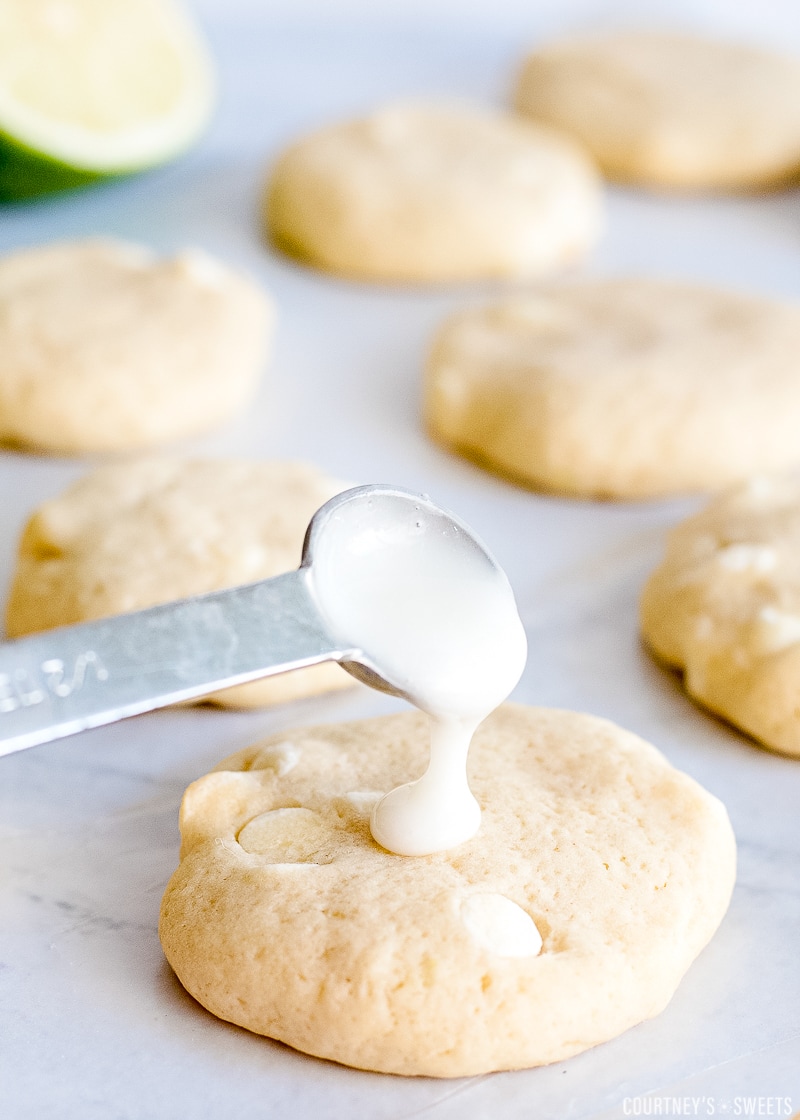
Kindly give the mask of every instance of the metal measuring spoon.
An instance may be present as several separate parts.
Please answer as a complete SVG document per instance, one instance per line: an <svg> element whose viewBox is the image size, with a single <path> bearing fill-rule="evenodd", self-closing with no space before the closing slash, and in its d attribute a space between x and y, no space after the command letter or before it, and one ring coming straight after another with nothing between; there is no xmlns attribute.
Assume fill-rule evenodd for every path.
<svg viewBox="0 0 800 1120"><path fill-rule="evenodd" d="M423 546L426 533L449 534L460 555L498 572L495 561L464 523L419 494L378 484L350 489L330 500L314 515L307 531L300 569L264 581L152 607L146 610L39 633L0 645L0 756L164 706L202 698L217 690L333 659L366 684L404 697L404 681L390 680L357 644L332 635L314 593L315 565L347 561L348 548L391 547L391 534L415 534Z"/></svg>

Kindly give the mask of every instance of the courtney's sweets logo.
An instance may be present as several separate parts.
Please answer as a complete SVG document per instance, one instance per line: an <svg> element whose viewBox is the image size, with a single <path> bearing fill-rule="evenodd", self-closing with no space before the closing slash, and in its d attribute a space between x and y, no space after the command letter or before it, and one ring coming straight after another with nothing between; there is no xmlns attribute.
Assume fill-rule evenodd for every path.
<svg viewBox="0 0 800 1120"><path fill-rule="evenodd" d="M712 1097L707 1095L695 1096L653 1096L625 1097L622 1103L622 1114L627 1117L791 1117L793 1112L792 1099L784 1096L770 1095L754 1096L740 1095L729 1098Z"/></svg>

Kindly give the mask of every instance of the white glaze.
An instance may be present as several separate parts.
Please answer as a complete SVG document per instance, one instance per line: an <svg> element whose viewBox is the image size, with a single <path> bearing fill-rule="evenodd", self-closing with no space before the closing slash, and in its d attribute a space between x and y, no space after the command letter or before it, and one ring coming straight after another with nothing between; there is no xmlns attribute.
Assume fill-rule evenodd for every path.
<svg viewBox="0 0 800 1120"><path fill-rule="evenodd" d="M334 635L358 647L378 673L431 717L431 750L428 770L417 780L391 791L377 803L371 817L372 836L385 848L400 855L422 855L450 848L471 838L480 827L480 808L469 788L465 765L474 729L508 695L522 674L527 652L526 639L507 578L473 542L465 540L462 530L448 522L409 521L402 516L350 536L347 549L321 549L314 562L314 587L320 608Z"/></svg>

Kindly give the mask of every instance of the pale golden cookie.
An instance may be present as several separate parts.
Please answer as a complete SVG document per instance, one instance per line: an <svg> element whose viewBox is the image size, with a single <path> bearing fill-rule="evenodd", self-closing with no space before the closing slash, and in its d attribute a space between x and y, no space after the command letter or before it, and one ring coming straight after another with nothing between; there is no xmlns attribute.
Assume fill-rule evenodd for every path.
<svg viewBox="0 0 800 1120"><path fill-rule="evenodd" d="M220 424L240 409L254 392L266 352L273 315L271 303L259 288L200 250L188 250L171 258L159 259L142 246L100 239L59 243L16 252L0 259L0 440L50 451L70 453L125 450L172 441Z"/></svg>
<svg viewBox="0 0 800 1120"><path fill-rule="evenodd" d="M428 429L439 442L527 485L568 494L639 498L723 486L755 472L778 470L800 462L800 384L796 360L800 349L800 306L682 283L645 279L591 281L549 288L451 316L438 333L428 362L424 410Z"/></svg>
<svg viewBox="0 0 800 1120"><path fill-rule="evenodd" d="M536 120L563 129L585 144L609 178L658 186L685 188L749 189L779 183L800 173L800 60L751 45L704 39L684 34L629 31L590 38L560 41L539 49L526 60L516 91L516 106Z"/></svg>
<svg viewBox="0 0 800 1120"><path fill-rule="evenodd" d="M319 507L346 486L302 463L161 458L103 466L81 479L59 497L45 503L32 516L23 532L5 620L9 637L140 609L163 602L272 577L298 567L307 523ZM353 684L352 678L335 663L325 663L225 690L209 698L223 706L248 707L281 702Z"/></svg>
<svg viewBox="0 0 800 1120"><path fill-rule="evenodd" d="M647 582L640 605L643 636L658 657L683 671L686 691L701 704L735 724L767 746L786 754L800 756L800 481L796 478L759 478L715 498L707 508L671 531L666 557Z"/></svg>
<svg viewBox="0 0 800 1120"><path fill-rule="evenodd" d="M597 174L583 150L567 137L508 113L458 105L399 104L382 109L363 119L331 125L298 141L283 154L271 174L265 201L266 220L273 239L285 250L321 268L355 278L390 281L458 281L486 277L530 277L556 270L583 256L596 240L601 226L601 196Z"/></svg>
<svg viewBox="0 0 800 1120"><path fill-rule="evenodd" d="M735 843L723 806L651 746L607 721L574 713L505 705L477 731L470 753L470 782L484 813L478 836L449 852L416 858L391 855L371 840L368 815L378 795L422 773L427 753L427 723L419 713L292 731L235 755L188 788L181 809L182 854L162 901L160 933L166 956L187 990L215 1015L304 1051L361 1068L408 1075L457 1077L555 1062L606 1040L664 1009L685 971L718 927L728 905L735 874Z"/></svg>

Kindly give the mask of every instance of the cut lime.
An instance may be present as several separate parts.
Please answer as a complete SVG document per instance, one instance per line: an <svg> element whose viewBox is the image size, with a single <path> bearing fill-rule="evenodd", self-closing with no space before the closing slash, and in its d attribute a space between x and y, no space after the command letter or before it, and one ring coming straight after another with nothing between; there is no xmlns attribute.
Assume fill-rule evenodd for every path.
<svg viewBox="0 0 800 1120"><path fill-rule="evenodd" d="M187 15L171 0L0 0L0 199L17 199L69 188L97 179L142 170L169 160L190 145L208 120L213 98L213 73L208 54Z"/></svg>

